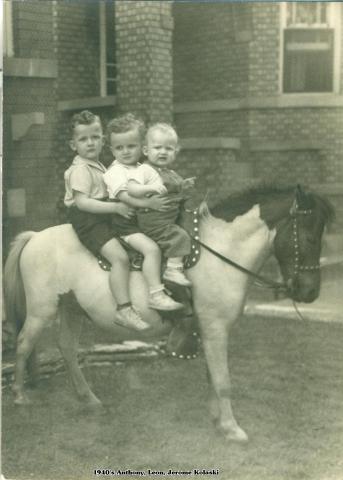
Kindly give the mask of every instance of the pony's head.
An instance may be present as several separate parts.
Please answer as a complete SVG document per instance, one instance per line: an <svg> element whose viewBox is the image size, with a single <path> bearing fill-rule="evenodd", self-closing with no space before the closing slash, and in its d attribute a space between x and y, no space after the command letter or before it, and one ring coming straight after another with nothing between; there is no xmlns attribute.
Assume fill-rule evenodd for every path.
<svg viewBox="0 0 343 480"><path fill-rule="evenodd" d="M301 187L297 186L294 199L289 210L289 214L277 223L277 233L274 242L275 255L279 263L282 275L287 287L289 296L296 301L310 303L318 297L320 289L320 258L322 238L325 225L334 218L334 209L329 202L316 194L304 192Z"/></svg>

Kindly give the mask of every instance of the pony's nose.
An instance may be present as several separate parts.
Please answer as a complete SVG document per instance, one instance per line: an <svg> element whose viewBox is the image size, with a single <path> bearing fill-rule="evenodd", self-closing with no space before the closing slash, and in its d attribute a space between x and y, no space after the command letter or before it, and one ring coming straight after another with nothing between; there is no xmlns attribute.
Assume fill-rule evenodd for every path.
<svg viewBox="0 0 343 480"><path fill-rule="evenodd" d="M314 301L318 297L319 293L319 285L309 285L303 284L297 280L291 279L293 280L288 281L287 284L290 297L294 300L300 302L306 303L310 303Z"/></svg>
<svg viewBox="0 0 343 480"><path fill-rule="evenodd" d="M318 289L314 287L312 287L307 289L306 289L303 295L303 300L301 300L305 303L310 303L314 301L318 296Z"/></svg>

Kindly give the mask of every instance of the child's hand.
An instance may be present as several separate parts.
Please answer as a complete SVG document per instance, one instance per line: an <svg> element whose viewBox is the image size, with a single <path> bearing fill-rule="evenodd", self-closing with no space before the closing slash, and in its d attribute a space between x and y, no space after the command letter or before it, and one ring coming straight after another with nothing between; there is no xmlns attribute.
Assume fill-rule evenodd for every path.
<svg viewBox="0 0 343 480"><path fill-rule="evenodd" d="M119 202L114 204L116 208L114 213L116 213L128 219L130 219L134 217L135 215L135 210L131 207L123 203Z"/></svg>
<svg viewBox="0 0 343 480"><path fill-rule="evenodd" d="M168 192L167 188L163 185L159 185L152 187L152 190L157 193L163 195L161 194L166 194Z"/></svg>
<svg viewBox="0 0 343 480"><path fill-rule="evenodd" d="M171 202L168 198L168 197L157 195L155 195L147 199L148 203L148 208L159 211L165 211L169 209L169 206Z"/></svg>
<svg viewBox="0 0 343 480"><path fill-rule="evenodd" d="M187 191L193 188L195 184L195 181L196 177L191 177L183 180L181 185L182 191Z"/></svg>

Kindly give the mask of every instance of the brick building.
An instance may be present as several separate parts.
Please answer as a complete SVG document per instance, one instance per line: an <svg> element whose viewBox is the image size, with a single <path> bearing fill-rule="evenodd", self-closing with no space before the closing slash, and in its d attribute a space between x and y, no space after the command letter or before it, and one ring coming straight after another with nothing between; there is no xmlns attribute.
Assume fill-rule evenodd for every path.
<svg viewBox="0 0 343 480"><path fill-rule="evenodd" d="M13 235L24 229L41 229L63 220L63 172L71 161L72 153L68 147L68 120L74 112L87 108L101 115L105 121L120 112L135 111L148 121L174 121L183 142L177 166L181 173L198 176L199 191L209 190L211 203L252 180L263 179L307 184L328 195L339 210L337 228L343 227L343 211L340 207L343 194L343 56L342 39L343 7L337 2L288 3L260 2L237 3L225 2L190 2L63 0L41 1L37 0L15 1L5 0L4 87L4 251ZM104 161L108 161L108 153L104 150Z"/></svg>

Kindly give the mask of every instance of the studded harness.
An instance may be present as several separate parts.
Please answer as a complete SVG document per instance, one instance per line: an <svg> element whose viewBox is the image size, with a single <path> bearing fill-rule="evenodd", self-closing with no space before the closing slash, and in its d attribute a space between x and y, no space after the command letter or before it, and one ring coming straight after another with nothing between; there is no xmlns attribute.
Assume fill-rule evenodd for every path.
<svg viewBox="0 0 343 480"><path fill-rule="evenodd" d="M313 213L312 209L308 209L302 210L298 208L297 202L295 199L290 210L290 214L293 220L293 229L294 251L294 278L296 278L300 271L304 271L319 270L320 266L319 262L313 265L300 265L299 258L299 244L298 239L299 241L298 228L298 216L303 216L310 215Z"/></svg>
<svg viewBox="0 0 343 480"><path fill-rule="evenodd" d="M199 209L192 210L187 210L185 211L193 216L191 231L187 230L192 239L191 252L185 259L185 268L191 268L196 264L200 257L200 246L227 263L246 274L252 276L259 285L276 290L287 290L286 284L269 279L246 268L226 257L202 242L199 237ZM294 267L293 278L297 277L300 271L311 271L319 270L320 266L319 262L313 265L300 265L299 258L299 246L298 223L298 216L305 215L311 215L314 211L310 209L299 209L295 198L289 212L293 223L294 257Z"/></svg>

